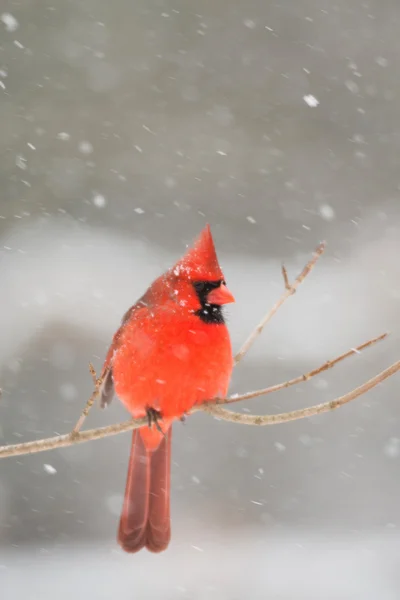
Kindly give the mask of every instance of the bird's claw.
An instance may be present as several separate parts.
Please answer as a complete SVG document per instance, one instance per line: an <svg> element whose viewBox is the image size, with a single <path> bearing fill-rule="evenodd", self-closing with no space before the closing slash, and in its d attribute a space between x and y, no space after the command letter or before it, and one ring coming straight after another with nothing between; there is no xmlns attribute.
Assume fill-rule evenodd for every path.
<svg viewBox="0 0 400 600"><path fill-rule="evenodd" d="M163 434L165 438L165 434L160 425L159 422L162 418L161 412L156 410L156 409L149 407L146 411L148 422L148 427L151 428L153 424L159 432Z"/></svg>

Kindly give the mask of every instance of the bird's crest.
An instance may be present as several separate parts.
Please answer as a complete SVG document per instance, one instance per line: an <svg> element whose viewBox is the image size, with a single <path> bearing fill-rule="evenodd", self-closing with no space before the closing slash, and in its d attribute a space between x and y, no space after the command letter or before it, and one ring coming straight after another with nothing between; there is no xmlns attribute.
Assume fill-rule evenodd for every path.
<svg viewBox="0 0 400 600"><path fill-rule="evenodd" d="M214 281L223 279L223 274L219 265L209 224L205 226L198 238L192 247L188 249L184 256L175 264L171 271L175 276L187 278L191 280Z"/></svg>

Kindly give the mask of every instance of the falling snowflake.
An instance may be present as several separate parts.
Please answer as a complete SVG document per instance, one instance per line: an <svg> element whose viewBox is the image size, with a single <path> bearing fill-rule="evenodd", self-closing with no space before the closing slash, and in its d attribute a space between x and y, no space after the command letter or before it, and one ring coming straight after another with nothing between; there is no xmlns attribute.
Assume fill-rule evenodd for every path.
<svg viewBox="0 0 400 600"><path fill-rule="evenodd" d="M313 95L310 94L308 95L303 96L303 99L308 106L311 107L317 107L319 104L319 100Z"/></svg>
<svg viewBox="0 0 400 600"><path fill-rule="evenodd" d="M67 402L72 401L77 397L78 393L76 388L74 384L66 382L67 383L60 384L59 388L59 392L62 398Z"/></svg>
<svg viewBox="0 0 400 600"><path fill-rule="evenodd" d="M277 451L280 452L284 452L286 450L286 446L283 444L279 442L275 442L274 445Z"/></svg>
<svg viewBox="0 0 400 600"><path fill-rule="evenodd" d="M17 20L12 14L8 13L3 13L1 16L1 20L3 23L5 27L8 32L13 32L17 30L19 26L19 24Z"/></svg>
<svg viewBox="0 0 400 600"><path fill-rule="evenodd" d="M164 183L167 188L171 188L170 189L175 187L177 183L175 178L170 176L169 176L165 178Z"/></svg>
<svg viewBox="0 0 400 600"><path fill-rule="evenodd" d="M387 67L388 65L388 60L385 58L380 56L375 59L376 64L377 64L382 67Z"/></svg>
<svg viewBox="0 0 400 600"><path fill-rule="evenodd" d="M384 447L384 454L389 458L395 458L399 457L400 453L400 439L395 437L391 437L387 442Z"/></svg>
<svg viewBox="0 0 400 600"><path fill-rule="evenodd" d="M61 140L62 141L68 141L70 138L70 134L66 132L61 132L57 134L57 139Z"/></svg>
<svg viewBox="0 0 400 600"><path fill-rule="evenodd" d="M332 206L331 206L327 204L324 204L319 207L319 213L322 218L327 221L332 221L335 217L335 212Z"/></svg>
<svg viewBox="0 0 400 600"><path fill-rule="evenodd" d="M246 19L244 20L244 24L247 28L252 29L254 29L256 26L256 22L254 20L250 19Z"/></svg>
<svg viewBox="0 0 400 600"><path fill-rule="evenodd" d="M16 166L22 170L26 170L27 169L26 158L20 154L16 156L16 160L15 162Z"/></svg>
<svg viewBox="0 0 400 600"><path fill-rule="evenodd" d="M57 470L52 465L48 464L44 464L43 467L44 471L49 474L52 475L56 474L57 472Z"/></svg>
<svg viewBox="0 0 400 600"><path fill-rule="evenodd" d="M351 80L347 80L345 83L346 88L351 92L351 93L356 94L359 92L359 87L356 82L355 82Z"/></svg>
<svg viewBox="0 0 400 600"><path fill-rule="evenodd" d="M100 194L96 194L93 198L93 203L96 207L101 208L105 207L107 203L107 202L106 198L102 195Z"/></svg>
<svg viewBox="0 0 400 600"><path fill-rule="evenodd" d="M93 145L88 141L81 141L79 144L79 151L83 154L91 154L93 151Z"/></svg>

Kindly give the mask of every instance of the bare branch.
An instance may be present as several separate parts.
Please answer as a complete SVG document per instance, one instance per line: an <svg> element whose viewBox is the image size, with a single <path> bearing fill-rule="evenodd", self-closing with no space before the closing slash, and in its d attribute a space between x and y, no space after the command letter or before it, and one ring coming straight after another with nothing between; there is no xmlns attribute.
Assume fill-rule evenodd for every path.
<svg viewBox="0 0 400 600"><path fill-rule="evenodd" d="M148 419L145 418L137 420L131 420L109 426L80 432L79 430L75 435L72 431L68 434L40 440L18 444L5 446L0 446L0 459L5 457L37 453L58 448L66 447L81 443L99 439L142 427L148 423Z"/></svg>
<svg viewBox="0 0 400 600"><path fill-rule="evenodd" d="M393 375L400 370L400 360L365 383L344 395L331 401L306 408L280 414L259 416L228 411L222 407L209 405L202 407L204 411L221 420L247 425L257 425L261 426L278 424L313 416L334 410L355 399L364 394L377 385Z"/></svg>
<svg viewBox="0 0 400 600"><path fill-rule="evenodd" d="M101 382L99 383L96 372L92 363L89 363L89 370L92 377L93 383L96 386L94 387L102 385L101 384Z"/></svg>
<svg viewBox="0 0 400 600"><path fill-rule="evenodd" d="M282 264L281 270L284 281L286 291L287 290L291 290L291 286L289 281L286 267L283 265Z"/></svg>
<svg viewBox="0 0 400 600"><path fill-rule="evenodd" d="M256 339L261 333L266 325L289 297L294 294L299 286L309 274L322 254L325 250L326 245L323 241L316 249L313 256L296 279L293 284L290 285L285 267L282 267L282 272L286 290L280 298L271 309L263 318L245 342L234 358L234 364L237 365L247 353Z"/></svg>
<svg viewBox="0 0 400 600"><path fill-rule="evenodd" d="M193 409L190 414L202 410L222 420L249 425L269 425L287 422L312 416L333 410L357 398L400 370L400 360L394 364L354 390L334 400L319 405L281 414L260 416L231 412L216 404L220 401L208 402ZM46 439L0 447L0 458L36 453L57 448L65 447L114 435L141 427L149 422L146 417L138 420L132 420L117 424L96 429L64 435Z"/></svg>
<svg viewBox="0 0 400 600"><path fill-rule="evenodd" d="M246 393L241 395L235 394L226 399L220 400L218 404L231 404L239 401L248 400L262 395L266 395L292 386L302 382L306 382L313 377L333 367L340 362L353 355L358 354L363 350L381 341L387 337L389 333L385 333L364 343L355 348L353 348L332 360L327 361L319 367L307 373L282 383L258 390Z"/></svg>
<svg viewBox="0 0 400 600"><path fill-rule="evenodd" d="M246 400L280 390L310 379L316 375L332 367L349 356L359 352L385 338L388 334L384 334L350 350L336 358L305 374L283 383L241 395L236 395L221 399L213 399L193 408L189 414L202 410L222 420L251 425L265 425L281 423L312 416L333 410L357 398L400 370L400 360L390 367L354 390L332 401L306 408L282 414L258 416L232 412L221 407L221 405ZM95 386L94 390L73 430L68 434L45 439L0 447L0 458L35 453L73 445L98 439L139 428L148 423L147 418L138 419L82 432L80 430L99 392L104 379L104 374L98 379L92 364L90 369ZM289 296L293 294L305 278L310 272L325 249L325 244L321 243L316 250L313 257L308 263L292 285L290 284L285 267L281 267L286 291L253 332L235 357L235 365L240 362L265 326Z"/></svg>
<svg viewBox="0 0 400 600"><path fill-rule="evenodd" d="M78 420L71 433L72 436L76 436L76 435L80 430L90 410L93 405L96 398L98 397L103 380L103 378L101 377L97 379L97 375L93 366L90 362L89 364L89 368L95 387L94 391L88 400Z"/></svg>

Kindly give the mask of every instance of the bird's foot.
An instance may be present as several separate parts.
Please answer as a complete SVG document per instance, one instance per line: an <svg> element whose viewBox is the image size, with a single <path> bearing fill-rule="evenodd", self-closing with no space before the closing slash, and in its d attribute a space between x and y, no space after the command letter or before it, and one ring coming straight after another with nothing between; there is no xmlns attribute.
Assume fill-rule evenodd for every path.
<svg viewBox="0 0 400 600"><path fill-rule="evenodd" d="M148 407L146 411L148 421L148 425L150 429L151 428L153 424L159 432L165 435L159 423L159 421L163 419L162 418L161 412L156 410L156 409L149 407Z"/></svg>

